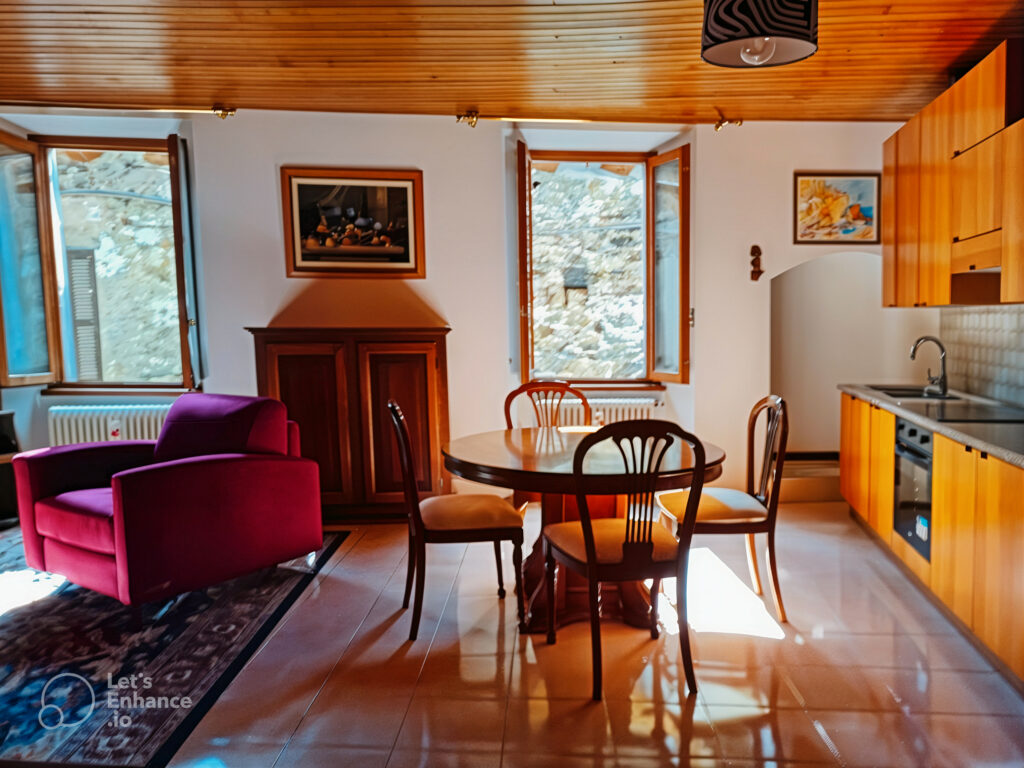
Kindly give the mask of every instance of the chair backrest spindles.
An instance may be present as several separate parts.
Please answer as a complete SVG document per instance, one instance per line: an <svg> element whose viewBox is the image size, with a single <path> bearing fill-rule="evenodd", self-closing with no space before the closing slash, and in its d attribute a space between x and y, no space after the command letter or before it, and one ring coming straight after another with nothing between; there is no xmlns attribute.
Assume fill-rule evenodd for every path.
<svg viewBox="0 0 1024 768"><path fill-rule="evenodd" d="M583 424L591 425L591 408L584 394L579 390L562 381L530 381L510 392L505 401L504 408L507 429L513 429L512 407L514 400L520 395L525 394L531 403L538 427L555 427L560 425L561 405L567 394L580 400L583 408Z"/></svg>
<svg viewBox="0 0 1024 768"><path fill-rule="evenodd" d="M596 551L588 502L588 477L584 470L586 454L599 444L608 441L613 443L622 459L627 518L625 547L633 551L624 553L625 559L635 563L638 558L650 559L653 555L653 526L659 524L660 509L655 500L659 473L663 470L665 457L677 440L688 444L693 454L693 474L686 511L676 537L687 544L692 536L705 470L705 450L699 439L672 422L657 420L633 420L613 423L584 438L577 447L574 457L574 472L577 488L577 501L588 559L594 563Z"/></svg>

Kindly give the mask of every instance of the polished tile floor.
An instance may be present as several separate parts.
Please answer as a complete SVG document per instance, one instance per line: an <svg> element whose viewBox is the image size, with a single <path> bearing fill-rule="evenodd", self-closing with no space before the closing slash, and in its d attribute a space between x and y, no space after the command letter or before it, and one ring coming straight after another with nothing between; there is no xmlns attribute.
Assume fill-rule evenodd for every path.
<svg viewBox="0 0 1024 768"><path fill-rule="evenodd" d="M848 517L843 503L785 505L780 516L779 557L789 625L776 625L773 611L750 591L741 537L696 537L691 569L691 626L700 692L686 697L672 609L665 605L662 638L612 621L603 622L605 701L590 702L589 630L585 622L560 629L556 646L547 646L542 636L518 636L513 599L497 600L491 545L430 545L423 621L417 642L407 642L409 612L401 611L407 536L399 525L356 528L330 563L183 745L171 765L204 768L255 766L357 766L361 768L419 766L581 767L846 765L853 766L1024 766L1024 701L917 591ZM528 516L528 540L535 538L539 521ZM508 551L506 583L512 581Z"/></svg>

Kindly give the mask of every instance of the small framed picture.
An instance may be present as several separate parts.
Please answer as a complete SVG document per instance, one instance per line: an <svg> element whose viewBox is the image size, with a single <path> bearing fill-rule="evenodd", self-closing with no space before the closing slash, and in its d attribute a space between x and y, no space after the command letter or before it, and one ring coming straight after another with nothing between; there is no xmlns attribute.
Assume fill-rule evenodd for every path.
<svg viewBox="0 0 1024 768"><path fill-rule="evenodd" d="M422 172L418 170L384 170L296 167L281 167L281 177L287 276L292 277L391 277L412 279L425 277Z"/></svg>
<svg viewBox="0 0 1024 768"><path fill-rule="evenodd" d="M880 174L876 172L836 172L798 171L794 174L794 244L844 243L876 244L880 242L879 215L879 190Z"/></svg>

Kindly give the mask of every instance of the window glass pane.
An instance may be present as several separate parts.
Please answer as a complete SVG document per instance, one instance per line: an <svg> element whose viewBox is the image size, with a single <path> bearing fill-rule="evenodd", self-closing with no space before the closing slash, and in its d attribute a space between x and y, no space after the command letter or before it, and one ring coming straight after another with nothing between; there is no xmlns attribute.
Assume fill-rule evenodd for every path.
<svg viewBox="0 0 1024 768"><path fill-rule="evenodd" d="M33 156L0 144L0 296L2 300L4 332L8 371L11 376L44 373L49 371L48 345L41 264Z"/></svg>
<svg viewBox="0 0 1024 768"><path fill-rule="evenodd" d="M181 384L183 377L169 160L166 152L54 149L52 162L63 250L60 292L65 358L65 380L74 381Z"/></svg>
<svg viewBox="0 0 1024 768"><path fill-rule="evenodd" d="M654 167L652 171L654 183L654 284L653 289L654 315L654 370L663 373L679 373L681 362L679 358L682 323L680 299L680 160L674 160Z"/></svg>
<svg viewBox="0 0 1024 768"><path fill-rule="evenodd" d="M533 161L532 166L532 276L533 362L532 378L613 379L642 377L646 374L644 314L645 249L644 236L644 164L624 163Z"/></svg>

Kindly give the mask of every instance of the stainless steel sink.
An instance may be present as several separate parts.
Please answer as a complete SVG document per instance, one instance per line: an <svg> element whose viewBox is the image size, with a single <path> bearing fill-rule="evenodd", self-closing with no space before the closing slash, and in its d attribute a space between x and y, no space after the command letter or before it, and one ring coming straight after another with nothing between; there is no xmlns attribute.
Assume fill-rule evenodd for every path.
<svg viewBox="0 0 1024 768"><path fill-rule="evenodd" d="M904 399L951 400L959 400L960 398L954 395L941 395L925 392L924 387L920 386L904 385L868 385L868 388L878 391L886 395L900 400Z"/></svg>

